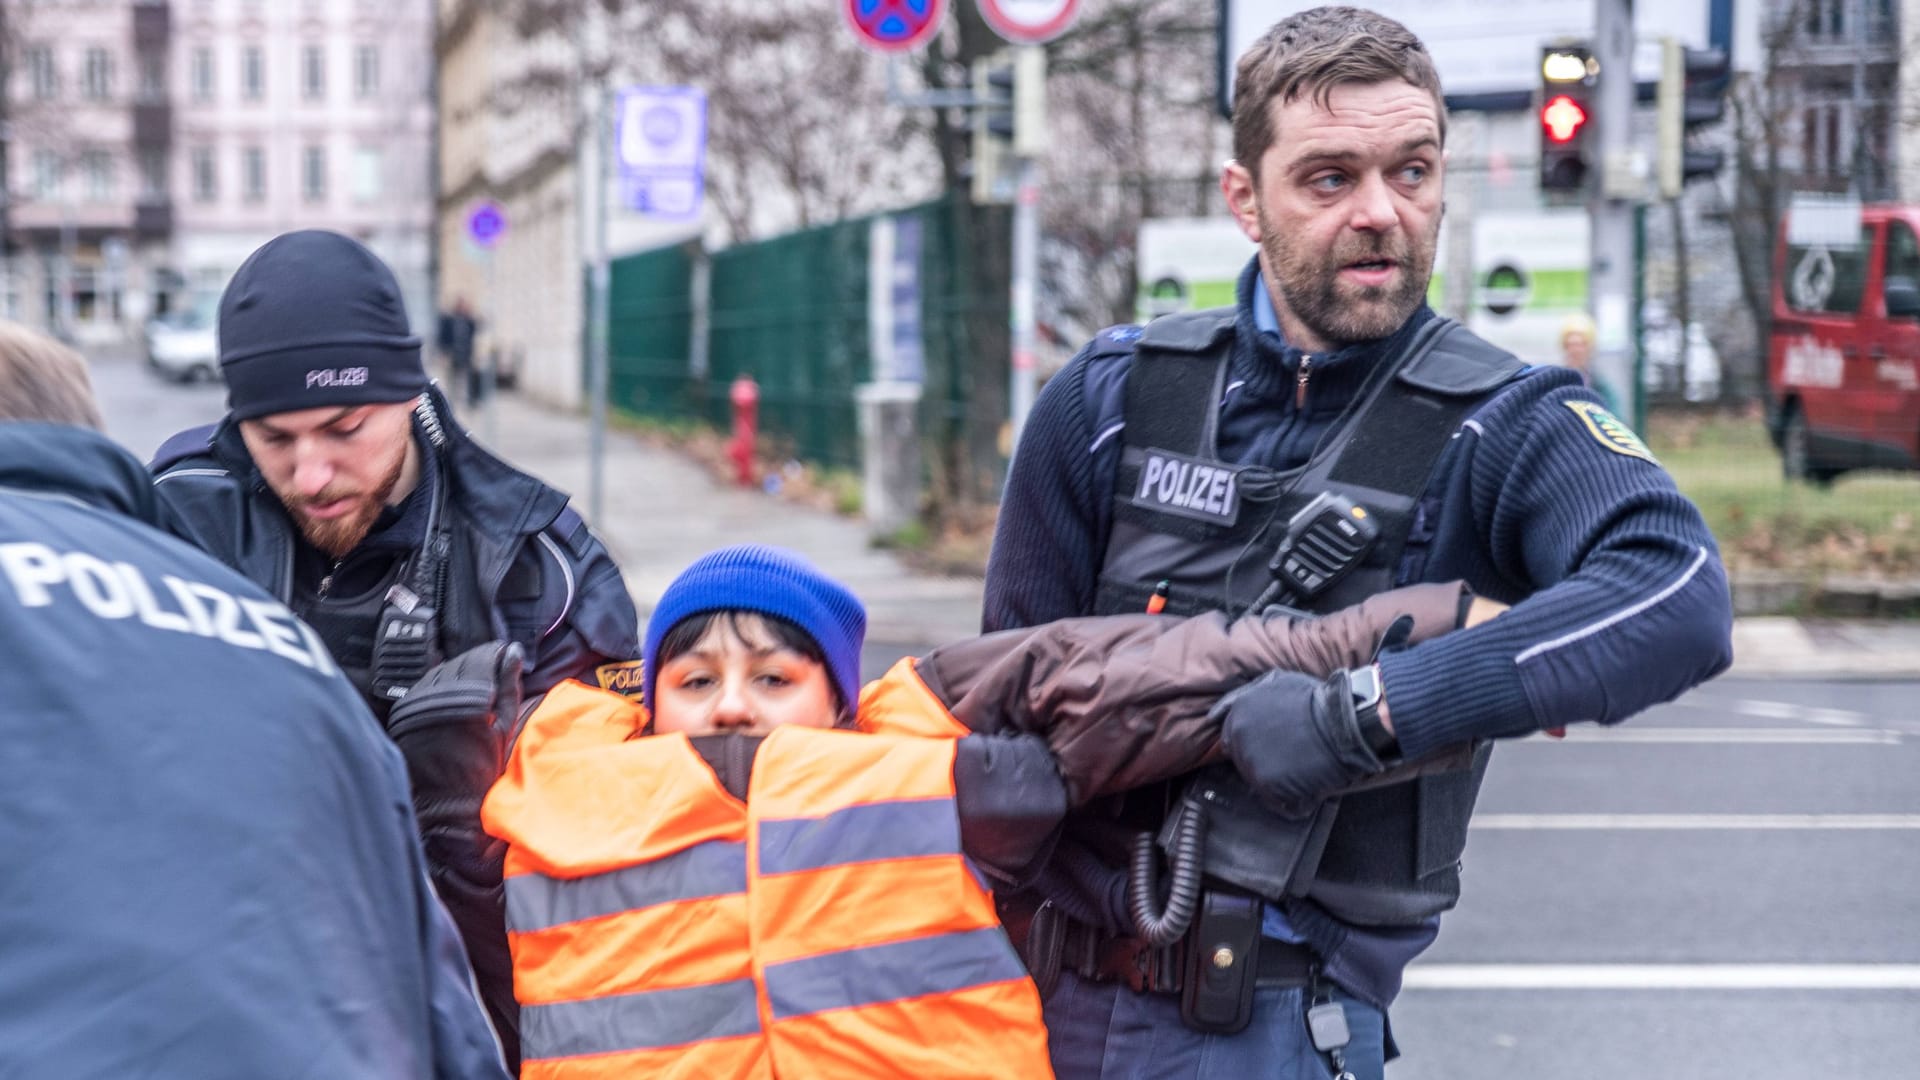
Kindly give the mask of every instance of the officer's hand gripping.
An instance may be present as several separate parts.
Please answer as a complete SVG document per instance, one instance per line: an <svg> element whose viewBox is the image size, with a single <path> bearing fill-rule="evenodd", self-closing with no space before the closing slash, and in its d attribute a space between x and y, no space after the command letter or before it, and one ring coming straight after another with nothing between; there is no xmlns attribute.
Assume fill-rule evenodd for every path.
<svg viewBox="0 0 1920 1080"><path fill-rule="evenodd" d="M430 863L480 883L497 883L501 872L498 848L480 830L479 812L484 796L503 771L520 713L523 648L517 643L493 642L472 649L431 669L392 709L386 729L406 761L421 833Z"/></svg>
<svg viewBox="0 0 1920 1080"><path fill-rule="evenodd" d="M1294 671L1274 671L1222 697L1209 715L1223 721L1223 739L1230 761L1261 797L1283 813L1299 816L1326 798L1383 769L1383 763L1369 747L1359 725L1348 673L1343 670L1322 681Z"/></svg>

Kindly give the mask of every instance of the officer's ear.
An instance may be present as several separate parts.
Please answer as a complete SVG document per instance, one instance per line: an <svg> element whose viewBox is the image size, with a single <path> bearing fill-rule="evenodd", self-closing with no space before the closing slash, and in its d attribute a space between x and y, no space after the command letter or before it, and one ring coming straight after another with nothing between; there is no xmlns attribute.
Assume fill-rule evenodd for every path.
<svg viewBox="0 0 1920 1080"><path fill-rule="evenodd" d="M1259 218L1256 181L1248 169L1236 160L1228 160L1223 167L1221 178L1221 190L1228 208L1245 236L1257 245L1262 239Z"/></svg>

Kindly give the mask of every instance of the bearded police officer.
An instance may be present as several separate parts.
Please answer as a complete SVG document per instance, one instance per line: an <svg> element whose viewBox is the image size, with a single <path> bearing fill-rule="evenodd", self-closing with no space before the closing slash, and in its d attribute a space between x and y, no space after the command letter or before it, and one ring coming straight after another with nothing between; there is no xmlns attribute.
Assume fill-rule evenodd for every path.
<svg viewBox="0 0 1920 1080"><path fill-rule="evenodd" d="M24 1077L174 1076L213 1079L285 1076L502 1078L506 1075L451 922L429 886L401 760L313 632L258 586L156 528L163 512L141 463L101 435L83 363L69 349L13 324L0 323L0 656L0 739L9 768L0 792L0 842L8 854L8 895L0 915L0 1075Z"/></svg>
<svg viewBox="0 0 1920 1080"><path fill-rule="evenodd" d="M223 422L169 439L153 463L157 487L174 512L179 533L268 590L314 628L406 754L436 882L459 923L491 1012L513 1056L514 1006L500 895L499 848L480 833L477 802L432 798L430 788L471 789L467 770L497 773L501 764L479 710L468 727L431 720L403 723L409 713L440 717L447 703L407 703L407 694L438 663L487 645L518 645L529 698L571 677L619 688L637 684L637 617L621 575L564 495L487 454L453 422L447 399L429 383L392 274L372 252L347 236L304 230L272 239L241 265L220 301L218 336L230 412ZM469 676L486 665L475 656L460 671Z"/></svg>
<svg viewBox="0 0 1920 1080"><path fill-rule="evenodd" d="M1259 251L1239 280L1237 305L1102 332L1041 394L1013 463L987 575L987 631L1094 613L1247 609L1275 601L1323 612L1396 583L1463 577L1477 593L1515 606L1484 625L1411 648L1384 649L1375 664L1321 681L1279 673L1224 699L1218 709L1233 770L1201 777L1214 837L1183 950L1139 885L1116 883L1126 837L1193 818L1193 795L1141 799L1073 829L1034 894L1008 901L1009 924L1028 920L1027 957L1044 985L1055 1065L1061 1078L1315 1075L1379 1076L1392 1047L1384 1012L1459 893L1458 861L1491 741L1580 721L1615 723L1714 676L1730 662L1730 604L1723 569L1703 520L1639 440L1564 368L1532 369L1424 307L1441 215L1446 117L1438 77L1423 44L1396 21L1355 8L1315 8L1280 21L1238 61L1232 122L1235 157L1221 177L1228 208ZM1434 763L1415 780L1368 788L1368 778L1392 764ZM1178 829L1162 829L1159 846L1179 851Z"/></svg>

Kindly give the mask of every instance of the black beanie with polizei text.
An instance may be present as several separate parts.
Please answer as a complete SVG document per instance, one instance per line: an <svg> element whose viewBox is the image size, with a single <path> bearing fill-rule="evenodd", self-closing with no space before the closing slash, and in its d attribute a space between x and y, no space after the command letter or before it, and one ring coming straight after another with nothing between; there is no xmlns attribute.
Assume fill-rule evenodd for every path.
<svg viewBox="0 0 1920 1080"><path fill-rule="evenodd" d="M420 340L411 330L396 280L387 266L367 247L344 235L319 229L282 234L256 250L238 269L223 295L219 306L218 347L231 415L241 420L310 408L410 401L426 390L429 382L423 365Z"/></svg>

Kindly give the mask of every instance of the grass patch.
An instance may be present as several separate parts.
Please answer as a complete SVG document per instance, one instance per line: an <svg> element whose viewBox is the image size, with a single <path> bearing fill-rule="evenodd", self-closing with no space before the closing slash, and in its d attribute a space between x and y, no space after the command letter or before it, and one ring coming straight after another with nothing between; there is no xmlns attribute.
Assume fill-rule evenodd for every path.
<svg viewBox="0 0 1920 1080"><path fill-rule="evenodd" d="M1751 415L1656 414L1649 419L1647 441L1681 488L1701 509L1731 570L1778 570L1894 577L1920 576L1920 536L1914 519L1920 510L1920 474L1869 471L1846 474L1826 489L1786 480L1762 419Z"/></svg>

